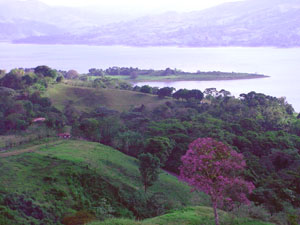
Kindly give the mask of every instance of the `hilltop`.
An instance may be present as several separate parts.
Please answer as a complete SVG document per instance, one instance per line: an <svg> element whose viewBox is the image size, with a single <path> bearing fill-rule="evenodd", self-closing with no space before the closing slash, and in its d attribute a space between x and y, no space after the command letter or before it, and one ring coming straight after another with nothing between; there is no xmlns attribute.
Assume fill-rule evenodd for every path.
<svg viewBox="0 0 300 225"><path fill-rule="evenodd" d="M97 89L89 87L72 86L65 84L60 84L51 87L47 89L45 96L49 97L57 108L62 110L69 103L75 106L78 110L83 111L90 112L100 106L104 106L110 109L116 110L120 112L126 111L133 108L137 106L145 105L151 108L154 108L158 106L166 103L169 99L160 99L156 96L150 94L130 91L128 90L124 90L105 88L99 88Z"/></svg>

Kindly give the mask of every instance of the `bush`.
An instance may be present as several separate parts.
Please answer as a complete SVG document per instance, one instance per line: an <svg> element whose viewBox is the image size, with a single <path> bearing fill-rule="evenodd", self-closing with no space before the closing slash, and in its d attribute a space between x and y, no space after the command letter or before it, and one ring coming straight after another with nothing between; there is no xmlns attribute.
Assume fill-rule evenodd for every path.
<svg viewBox="0 0 300 225"><path fill-rule="evenodd" d="M152 87L149 86L149 85L145 85L141 87L140 92L145 93L150 93L148 94L152 93Z"/></svg>
<svg viewBox="0 0 300 225"><path fill-rule="evenodd" d="M233 214L239 217L248 217L259 220L265 221L269 221L270 219L270 215L268 211L262 206L256 206L253 204L252 204L248 206L246 205L242 205L237 208L236 207L233 211Z"/></svg>
<svg viewBox="0 0 300 225"><path fill-rule="evenodd" d="M112 216L115 212L115 211L107 199L103 198L101 199L100 200L98 204L100 205L98 207L94 207L93 210L94 211L97 218L98 219L102 220L114 217Z"/></svg>
<svg viewBox="0 0 300 225"><path fill-rule="evenodd" d="M55 188L52 188L52 190L51 188L47 194L49 194L53 196L54 196L55 200L59 201L60 200L61 200L66 197L67 197L67 193L66 195L65 191Z"/></svg>
<svg viewBox="0 0 300 225"><path fill-rule="evenodd" d="M90 222L94 220L95 220L95 216L90 213L86 211L78 211L73 215L69 215L65 216L62 220L62 224L67 225L82 225Z"/></svg>

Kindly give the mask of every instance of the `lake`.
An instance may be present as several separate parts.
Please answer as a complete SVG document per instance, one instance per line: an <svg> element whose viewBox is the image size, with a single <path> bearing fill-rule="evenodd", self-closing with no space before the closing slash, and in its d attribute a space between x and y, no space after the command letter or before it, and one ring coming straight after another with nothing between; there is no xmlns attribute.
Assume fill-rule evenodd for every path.
<svg viewBox="0 0 300 225"><path fill-rule="evenodd" d="M229 91L236 96L242 93L247 93L251 91L259 92L278 97L286 97L287 101L293 105L297 112L300 112L300 48L291 48L287 49L277 48L247 48L243 47L201 48L156 47L149 47L143 48L135 47L113 46L54 45L20 45L0 43L0 69L4 69L8 70L19 67L35 67L39 65L47 65L53 68L65 70L74 69L85 74L89 68L106 68L112 66L117 66L136 67L148 69L164 69L168 67L193 72L198 70L205 71L242 72L264 74L270 76L270 78L246 80L214 81L189 81L167 82L152 82L138 83L138 85L148 84L156 87L172 86L176 88L199 89L203 91L206 88L215 87L219 90L224 89Z"/></svg>

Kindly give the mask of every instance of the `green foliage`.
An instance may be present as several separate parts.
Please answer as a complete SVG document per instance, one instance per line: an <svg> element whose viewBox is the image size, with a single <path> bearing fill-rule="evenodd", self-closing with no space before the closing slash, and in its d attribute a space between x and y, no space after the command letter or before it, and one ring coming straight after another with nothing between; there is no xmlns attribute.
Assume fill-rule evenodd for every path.
<svg viewBox="0 0 300 225"><path fill-rule="evenodd" d="M55 79L57 78L57 72L49 67L47 66L42 65L44 66L39 66L34 69L35 74L39 75L37 76L49 77Z"/></svg>
<svg viewBox="0 0 300 225"><path fill-rule="evenodd" d="M150 93L148 94L152 93L152 89L149 85L145 85L141 87L140 92L146 93Z"/></svg>
<svg viewBox="0 0 300 225"><path fill-rule="evenodd" d="M167 96L170 97L172 96L172 92L176 89L175 88L169 87L163 87L165 88L160 88L157 94L158 94L158 96L162 98Z"/></svg>
<svg viewBox="0 0 300 225"><path fill-rule="evenodd" d="M137 157L142 151L144 147L144 144L143 137L140 133L131 131L129 130L130 131L120 132L118 135L115 139L115 141L114 146L121 151L128 155L134 156Z"/></svg>
<svg viewBox="0 0 300 225"><path fill-rule="evenodd" d="M29 222L49 224L60 224L64 217L70 217L80 222L85 216L78 216L77 212L86 212L101 220L108 218L124 216L130 218L134 216L141 218L158 215L171 208L189 204L192 197L189 193L189 188L174 177L163 172L159 175L159 179L148 192L149 198L144 198L143 189L141 184L137 160L127 156L109 147L95 143L83 141L65 141L61 141L38 146L33 152L0 159L0 190L0 207L5 207L4 212L6 212L3 221L8 220L10 224L31 224ZM40 221L33 216L42 216ZM157 191L161 195L152 195ZM2 199L8 199L4 205ZM12 220L9 215L14 215ZM33 213L27 215L27 211ZM34 149L33 145L30 149Z"/></svg>
<svg viewBox="0 0 300 225"><path fill-rule="evenodd" d="M138 158L140 162L139 163L139 170L141 175L141 179L144 186L145 193L146 193L148 188L153 185L156 180L158 179L158 175L160 171L160 162L159 158L156 157L149 153L145 153L147 154L140 154Z"/></svg>
<svg viewBox="0 0 300 225"><path fill-rule="evenodd" d="M88 213L90 212L82 211L78 211L73 215L65 216L62 220L62 224L67 225L83 225L88 223L96 219L95 218L92 214Z"/></svg>
<svg viewBox="0 0 300 225"><path fill-rule="evenodd" d="M12 70L2 78L1 78L0 82L1 86L2 86L13 89L18 90L23 88L22 75L24 75L24 71L15 69L16 70Z"/></svg>
<svg viewBox="0 0 300 225"><path fill-rule="evenodd" d="M177 91L173 94L173 96L174 98L179 99L187 99L188 97L188 90L186 89L181 89Z"/></svg>
<svg viewBox="0 0 300 225"><path fill-rule="evenodd" d="M112 145L115 135L116 137L118 133L122 131L122 126L118 117L110 116L99 120L99 129L101 136L101 143L109 145Z"/></svg>
<svg viewBox="0 0 300 225"><path fill-rule="evenodd" d="M150 138L146 140L146 144L145 151L146 153L150 153L154 156L156 156L160 161L161 165L164 165L168 157L172 150L173 146L169 138L165 137L157 137Z"/></svg>
<svg viewBox="0 0 300 225"><path fill-rule="evenodd" d="M193 74L175 70L142 70L135 68L123 68L113 67L103 73L119 74L108 77L86 75L74 80L65 80L59 84L53 80L57 78L53 72L60 76L64 76L69 72L65 71L57 72L48 67L40 66L35 69L13 70L7 74L3 74L0 83L0 134L8 135L1 139L0 145L9 148L60 132L65 129L64 124L72 125L72 132L73 136L104 143L112 146L127 154L137 157L141 152L152 152L164 162L164 169L177 173L181 157L185 152L189 142L200 137L210 137L228 144L235 150L244 154L247 161L248 169L245 173L246 178L254 183L257 189L251 196L251 200L263 206L275 215L281 212L291 216L292 222L294 213L285 212L288 207L295 208L299 207L300 197L299 162L298 158L300 146L299 123L292 107L284 99L253 92L242 94L240 98L233 97L225 90L218 91L214 88L205 90L203 100L200 93L195 91L182 90L172 97L187 100L182 102L171 98L158 98L154 95L141 93L139 87L133 88L129 85L114 78L130 79L131 74L137 73L136 80L145 79L179 79L183 77L187 79L200 79L204 77L223 76L223 73L207 74L203 73ZM146 201L138 201L143 198L125 194L127 199L135 199L131 205L137 206L132 212L143 217L147 214L145 209ZM167 138L170 145L167 152L162 149L159 143L155 149L148 146L147 141L158 137ZM47 124L32 124L32 120L38 117L47 118ZM280 219L288 221L288 217L274 216L274 221ZM152 94L159 94L159 89L150 87ZM138 172L136 170L136 188L140 183ZM158 181L152 186L151 190L157 190ZM137 189L126 190L125 193L133 192ZM67 191L58 187L57 191ZM238 74L227 74L232 77ZM95 74L100 71L96 68ZM250 76L244 73L244 77Z"/></svg>
<svg viewBox="0 0 300 225"><path fill-rule="evenodd" d="M172 146L169 153L163 154L164 168L173 172L178 172L177 168L180 164L180 158L184 153L190 140L200 137L211 137L228 144L245 155L249 169L246 173L249 180L255 183L255 187L262 187L251 196L252 200L261 204L265 204L268 209L274 212L284 208L281 202L287 201L292 203L296 208L299 203L299 198L294 196L299 196L299 190L298 185L294 185L298 178L294 175L288 175L288 180L284 177L298 169L294 167L284 168L282 162L275 163L276 154L272 155L273 150L283 151L295 149L300 149L300 140L298 135L298 123L296 118L290 114L291 108L284 100L253 92L242 95L240 99L236 99L224 90L219 92L215 89L205 91L205 98L201 103L190 101L177 101L169 100L165 105L162 99L129 91L120 93L117 98L113 98L119 90L98 89L90 90L82 88L71 89L65 86L57 86L53 91L72 98L73 105L79 111L98 107L99 103L93 107L87 107L98 101L108 109L124 109L128 111L121 114L116 113L114 117L118 118L120 126L116 126L115 133L106 143L117 148L126 153L135 156L142 152L147 152L147 139L158 137L167 137ZM294 166L297 161L284 153L282 159ZM92 113L82 117L81 120L85 118L95 118L100 122L100 116ZM59 105L63 103L56 94L52 96L54 103ZM272 175L273 168L278 168L277 175ZM127 107L118 107L126 102ZM140 140L135 145L133 138ZM265 159L275 158L272 162ZM104 110L99 115L103 112L103 117L107 115ZM129 133L123 135L124 130ZM136 107L128 107L133 104ZM149 148L151 152L154 148ZM291 184L294 188L289 188Z"/></svg>
<svg viewBox="0 0 300 225"><path fill-rule="evenodd" d="M93 68L89 69L89 75L92 76L103 76L104 75L104 71L101 69L100 69Z"/></svg>

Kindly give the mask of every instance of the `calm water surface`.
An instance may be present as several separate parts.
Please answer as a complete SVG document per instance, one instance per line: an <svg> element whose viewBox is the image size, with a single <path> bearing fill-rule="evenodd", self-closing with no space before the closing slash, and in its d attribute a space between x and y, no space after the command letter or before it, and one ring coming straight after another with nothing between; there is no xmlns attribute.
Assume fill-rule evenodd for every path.
<svg viewBox="0 0 300 225"><path fill-rule="evenodd" d="M241 48L237 47L223 48L193 48L159 47L139 48L119 46L110 46L106 47L100 46L55 45L19 45L0 43L0 68L8 70L18 67L35 67L38 65L47 65L53 68L65 70L74 69L80 72L87 72L89 68L106 68L112 66L130 66L142 68L164 69L167 67L176 68L188 71L215 71L261 73L270 76L270 78L248 80L226 81L191 81L169 82L145 82L148 84L159 87L168 86L172 86L178 88L198 89L203 90L210 87L215 87L218 89L225 89L236 95L253 91L260 92L278 97L286 96L288 102L292 104L297 111L300 112L300 48L283 49L271 48ZM141 85L146 83L138 83Z"/></svg>

